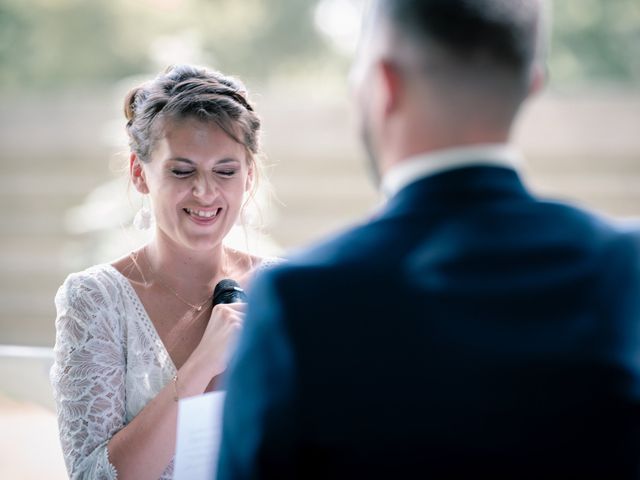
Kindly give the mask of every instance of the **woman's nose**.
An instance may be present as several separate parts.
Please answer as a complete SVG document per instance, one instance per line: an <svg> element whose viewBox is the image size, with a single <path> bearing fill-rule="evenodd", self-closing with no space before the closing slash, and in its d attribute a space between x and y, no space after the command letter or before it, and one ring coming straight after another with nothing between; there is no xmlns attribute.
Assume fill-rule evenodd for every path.
<svg viewBox="0 0 640 480"><path fill-rule="evenodd" d="M216 192L215 182L211 179L207 179L205 175L198 175L193 184L192 191L193 196L199 199L207 200L213 198Z"/></svg>

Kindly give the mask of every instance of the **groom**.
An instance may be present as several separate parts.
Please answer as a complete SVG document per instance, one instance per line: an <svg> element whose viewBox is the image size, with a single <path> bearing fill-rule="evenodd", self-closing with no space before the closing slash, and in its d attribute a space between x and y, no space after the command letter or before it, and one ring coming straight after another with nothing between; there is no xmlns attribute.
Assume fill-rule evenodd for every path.
<svg viewBox="0 0 640 480"><path fill-rule="evenodd" d="M638 240L587 211L534 196L521 182L519 155L509 144L513 123L524 101L543 85L545 38L541 0L376 0L368 16L353 76L366 144L388 204L374 219L307 251L255 280L245 328L229 377L218 479L596 478L637 478L640 471L640 259Z"/></svg>

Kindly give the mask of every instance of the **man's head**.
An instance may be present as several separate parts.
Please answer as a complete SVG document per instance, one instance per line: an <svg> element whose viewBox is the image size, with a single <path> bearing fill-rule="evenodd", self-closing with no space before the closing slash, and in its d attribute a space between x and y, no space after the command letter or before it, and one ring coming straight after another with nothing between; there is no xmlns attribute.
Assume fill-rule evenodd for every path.
<svg viewBox="0 0 640 480"><path fill-rule="evenodd" d="M544 0L373 0L364 25L358 58L353 68L352 77L359 106L365 143L378 168L384 173L389 167L409 156L438 149L480 143L503 142L507 140L515 117L523 101L542 84L545 41L543 14Z"/></svg>

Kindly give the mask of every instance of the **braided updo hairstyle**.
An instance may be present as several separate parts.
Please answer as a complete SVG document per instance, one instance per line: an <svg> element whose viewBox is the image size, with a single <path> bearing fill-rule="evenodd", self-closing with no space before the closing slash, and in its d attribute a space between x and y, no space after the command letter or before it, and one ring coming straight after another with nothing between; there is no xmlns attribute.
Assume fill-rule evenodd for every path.
<svg viewBox="0 0 640 480"><path fill-rule="evenodd" d="M154 79L132 89L125 98L124 111L127 122L126 126L131 150L143 162L149 162L154 144L161 136L163 126L167 120L193 118L207 122L213 122L234 140L245 147L249 164L255 167L256 157L259 152L259 132L261 123L247 97L246 89L239 81L215 71L188 65L174 65Z"/></svg>

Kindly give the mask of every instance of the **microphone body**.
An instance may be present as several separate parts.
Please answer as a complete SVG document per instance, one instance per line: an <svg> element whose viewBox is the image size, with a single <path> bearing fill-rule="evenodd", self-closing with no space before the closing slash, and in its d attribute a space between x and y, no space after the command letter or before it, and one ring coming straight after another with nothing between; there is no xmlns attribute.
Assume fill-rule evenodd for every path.
<svg viewBox="0 0 640 480"><path fill-rule="evenodd" d="M239 303L243 303L247 301L247 295L237 282L231 279L222 279L216 286L213 293L213 306L220 304Z"/></svg>

